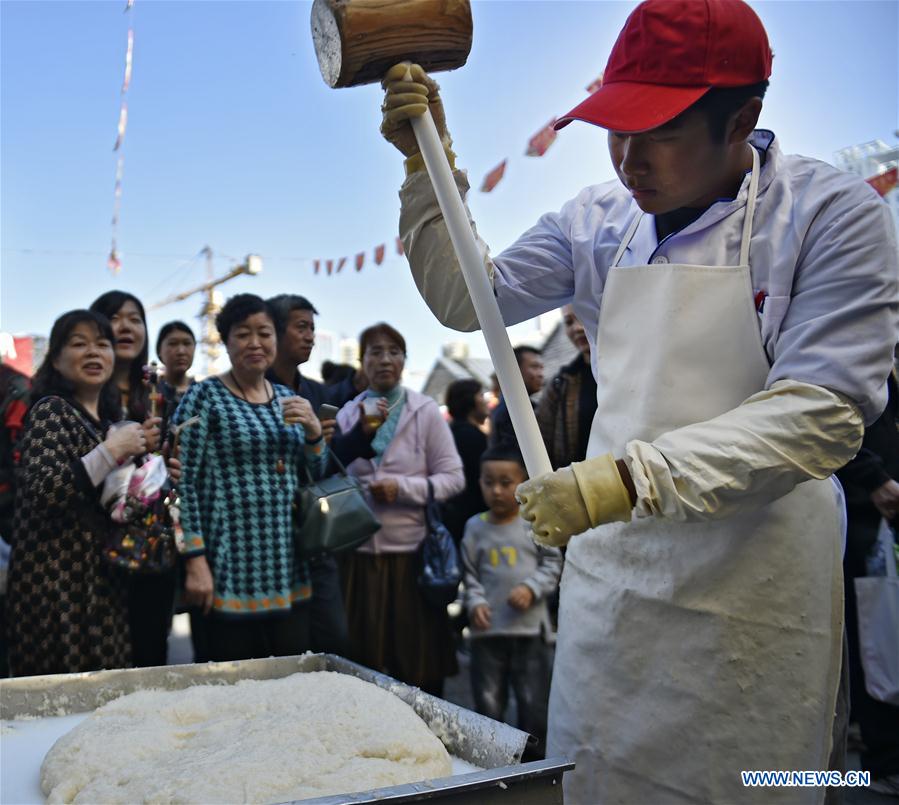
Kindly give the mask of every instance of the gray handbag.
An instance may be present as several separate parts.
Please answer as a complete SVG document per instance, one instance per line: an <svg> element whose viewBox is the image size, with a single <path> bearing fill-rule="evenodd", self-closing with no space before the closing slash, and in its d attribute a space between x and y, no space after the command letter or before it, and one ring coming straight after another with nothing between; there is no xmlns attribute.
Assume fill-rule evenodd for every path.
<svg viewBox="0 0 899 805"><path fill-rule="evenodd" d="M304 466L305 482L296 492L294 501L293 532L294 545L298 558L303 559L350 550L357 547L369 539L381 526L367 503L360 484L356 479L348 475L342 463L332 454L332 458L339 468L339 473L314 482Z"/></svg>

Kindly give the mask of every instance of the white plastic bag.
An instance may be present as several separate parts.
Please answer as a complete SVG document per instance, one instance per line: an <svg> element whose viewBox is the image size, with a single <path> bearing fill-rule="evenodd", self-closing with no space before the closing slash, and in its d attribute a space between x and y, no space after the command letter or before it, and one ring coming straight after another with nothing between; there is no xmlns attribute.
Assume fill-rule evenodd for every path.
<svg viewBox="0 0 899 805"><path fill-rule="evenodd" d="M858 627L861 658L867 691L874 699L899 706L899 578L897 574L892 532L886 521L881 521L878 538L886 557L886 575L862 577L854 579L857 601Z"/></svg>

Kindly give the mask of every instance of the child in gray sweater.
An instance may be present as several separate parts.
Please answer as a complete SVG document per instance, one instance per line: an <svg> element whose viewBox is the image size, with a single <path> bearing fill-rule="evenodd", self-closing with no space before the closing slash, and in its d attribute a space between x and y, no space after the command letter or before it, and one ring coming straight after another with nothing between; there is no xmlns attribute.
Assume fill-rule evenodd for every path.
<svg viewBox="0 0 899 805"><path fill-rule="evenodd" d="M550 651L543 638L544 631L550 629L546 599L557 587L561 570L561 556L558 550L536 545L531 538L528 525L519 517L515 489L528 478L521 457L514 447L498 446L486 450L481 459L480 487L489 510L468 520L461 546L464 574L466 605L471 625L471 679L477 712L500 721L504 719L510 686L515 695L519 728L537 737L538 745L531 757L541 757L544 751L551 666Z"/></svg>

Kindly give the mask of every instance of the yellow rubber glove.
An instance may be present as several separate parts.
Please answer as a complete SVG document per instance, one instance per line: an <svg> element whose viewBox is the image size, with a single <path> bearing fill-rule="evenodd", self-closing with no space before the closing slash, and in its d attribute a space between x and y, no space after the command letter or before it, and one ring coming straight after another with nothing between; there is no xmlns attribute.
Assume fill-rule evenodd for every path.
<svg viewBox="0 0 899 805"><path fill-rule="evenodd" d="M417 64L402 62L391 68L384 77L382 84L385 90L385 98L382 106L383 118L380 133L406 157L406 175L424 168L415 136L409 121L412 117L420 117L429 108L439 135L450 160L451 167L455 167L451 147L452 141L447 130L444 111L438 84Z"/></svg>
<svg viewBox="0 0 899 805"><path fill-rule="evenodd" d="M612 455L606 454L570 466L525 482L517 488L516 494L521 506L520 515L531 524L534 540L540 544L553 547L565 546L571 537L601 524L616 521L630 521L632 508L630 497Z"/></svg>

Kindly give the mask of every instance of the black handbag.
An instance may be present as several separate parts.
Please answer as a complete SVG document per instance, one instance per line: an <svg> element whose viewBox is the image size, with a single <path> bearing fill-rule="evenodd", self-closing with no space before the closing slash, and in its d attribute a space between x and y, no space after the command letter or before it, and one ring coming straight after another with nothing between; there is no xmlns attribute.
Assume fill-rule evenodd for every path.
<svg viewBox="0 0 899 805"><path fill-rule="evenodd" d="M427 533L419 549L421 565L418 581L419 590L425 602L436 609L443 610L456 599L462 576L461 564L457 547L449 531L440 520L438 505L435 500L432 483L428 479L428 498L425 510Z"/></svg>
<svg viewBox="0 0 899 805"><path fill-rule="evenodd" d="M103 555L110 564L133 573L150 575L167 573L174 569L178 555L176 540L179 525L172 511L178 504L177 492L168 482L156 499L148 504L129 496L126 505L127 521L123 523L112 523L103 548Z"/></svg>
<svg viewBox="0 0 899 805"><path fill-rule="evenodd" d="M294 501L293 536L295 550L299 559L308 559L325 554L332 554L353 549L367 541L381 526L367 503L360 484L356 479L348 475L344 466L334 454L330 455L339 468L339 473L318 481L313 481L304 465L305 483L296 492Z"/></svg>

